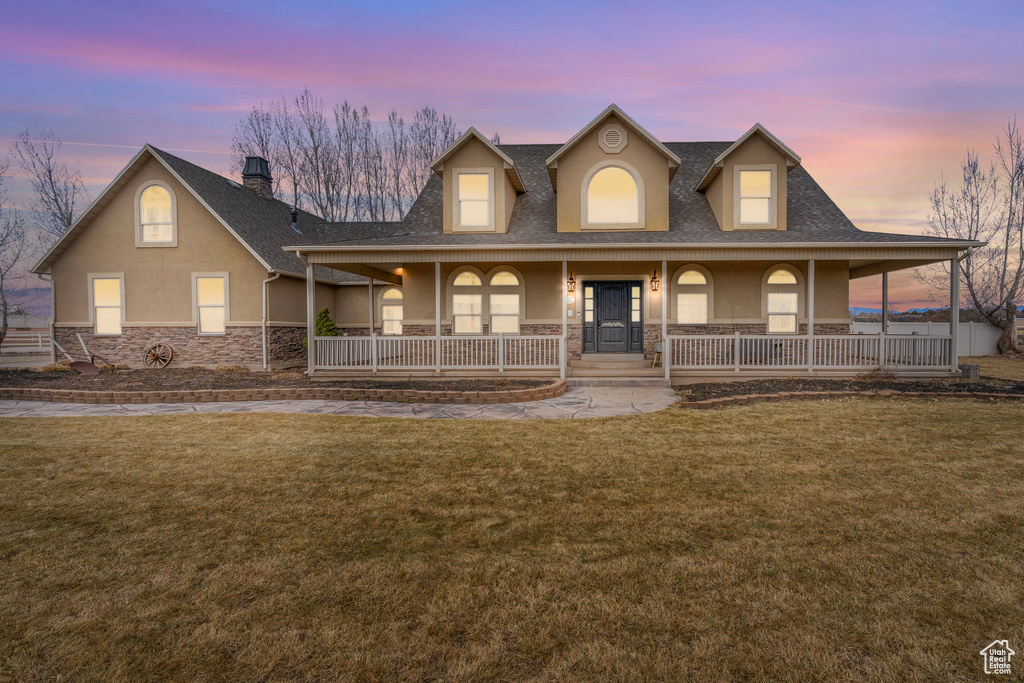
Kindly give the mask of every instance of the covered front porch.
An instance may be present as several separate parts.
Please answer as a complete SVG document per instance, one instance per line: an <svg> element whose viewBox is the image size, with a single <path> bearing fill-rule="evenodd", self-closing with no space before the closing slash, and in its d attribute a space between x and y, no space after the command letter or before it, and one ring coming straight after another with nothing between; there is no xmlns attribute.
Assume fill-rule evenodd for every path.
<svg viewBox="0 0 1024 683"><path fill-rule="evenodd" d="M847 376L879 371L913 377L957 376L958 280L953 277L950 294L954 319L949 336L889 335L885 320L881 334L850 334L848 296L850 279L881 274L883 307L887 311L887 272L948 259L955 270L958 252L950 247L852 248L641 249L549 248L400 249L388 250L315 246L297 252L307 265L307 316L311 322L321 308L313 268L324 266L372 278L365 287L352 285L332 310L343 336L316 336L313 322L309 324L308 371L315 378L479 376L644 379L663 382L680 381L687 377Z"/></svg>

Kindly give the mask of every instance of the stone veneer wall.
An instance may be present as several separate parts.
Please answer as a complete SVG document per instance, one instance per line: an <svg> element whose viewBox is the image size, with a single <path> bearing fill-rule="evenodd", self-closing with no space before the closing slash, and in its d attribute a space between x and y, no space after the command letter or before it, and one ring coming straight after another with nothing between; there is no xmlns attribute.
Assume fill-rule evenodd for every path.
<svg viewBox="0 0 1024 683"><path fill-rule="evenodd" d="M54 333L59 344L77 360L85 359L76 335L80 333L89 350L113 364L124 364L134 368L142 368L145 351L155 343L167 343L174 349L174 357L169 367L243 365L255 368L262 368L262 340L260 326L246 327L228 327L224 336L199 336L195 327L124 327L120 336L96 336L91 327L57 327ZM268 327L268 359L273 367L305 363L305 350L300 343L305 336L305 327Z"/></svg>

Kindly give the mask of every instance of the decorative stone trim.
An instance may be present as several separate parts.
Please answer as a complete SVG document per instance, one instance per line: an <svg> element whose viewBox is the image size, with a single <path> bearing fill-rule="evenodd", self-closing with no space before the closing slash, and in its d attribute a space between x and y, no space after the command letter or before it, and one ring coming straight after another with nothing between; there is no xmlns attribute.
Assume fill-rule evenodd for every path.
<svg viewBox="0 0 1024 683"><path fill-rule="evenodd" d="M185 403L278 400L352 400L442 404L491 404L528 402L561 396L566 390L565 381L558 380L543 386L526 389L487 391L434 391L332 387L295 387L260 389L179 390L153 391L97 391L19 387L15 388L0 388L0 400L32 401L95 404Z"/></svg>
<svg viewBox="0 0 1024 683"><path fill-rule="evenodd" d="M740 395L692 401L680 401L678 405L684 408L697 409L707 409L760 402L775 402L795 400L842 398L884 398L901 397L924 398L969 398L989 400L1004 399L1024 401L1024 395L986 392L922 392L887 390L873 391L864 391L844 390L840 391L781 392L770 394Z"/></svg>

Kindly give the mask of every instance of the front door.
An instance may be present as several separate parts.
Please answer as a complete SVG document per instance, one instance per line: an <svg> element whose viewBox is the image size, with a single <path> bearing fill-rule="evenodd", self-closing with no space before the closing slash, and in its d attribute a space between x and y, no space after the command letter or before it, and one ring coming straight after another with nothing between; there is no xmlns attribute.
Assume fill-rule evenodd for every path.
<svg viewBox="0 0 1024 683"><path fill-rule="evenodd" d="M584 353L642 353L641 282L623 281L584 282Z"/></svg>

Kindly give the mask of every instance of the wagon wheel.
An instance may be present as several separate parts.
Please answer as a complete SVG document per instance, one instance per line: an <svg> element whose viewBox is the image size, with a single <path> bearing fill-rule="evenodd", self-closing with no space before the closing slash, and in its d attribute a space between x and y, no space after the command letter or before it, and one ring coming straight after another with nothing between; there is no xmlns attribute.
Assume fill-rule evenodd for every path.
<svg viewBox="0 0 1024 683"><path fill-rule="evenodd" d="M161 369L168 365L173 358L174 353L173 349L169 344L159 343L150 347L146 352L144 356L144 365L146 368Z"/></svg>

